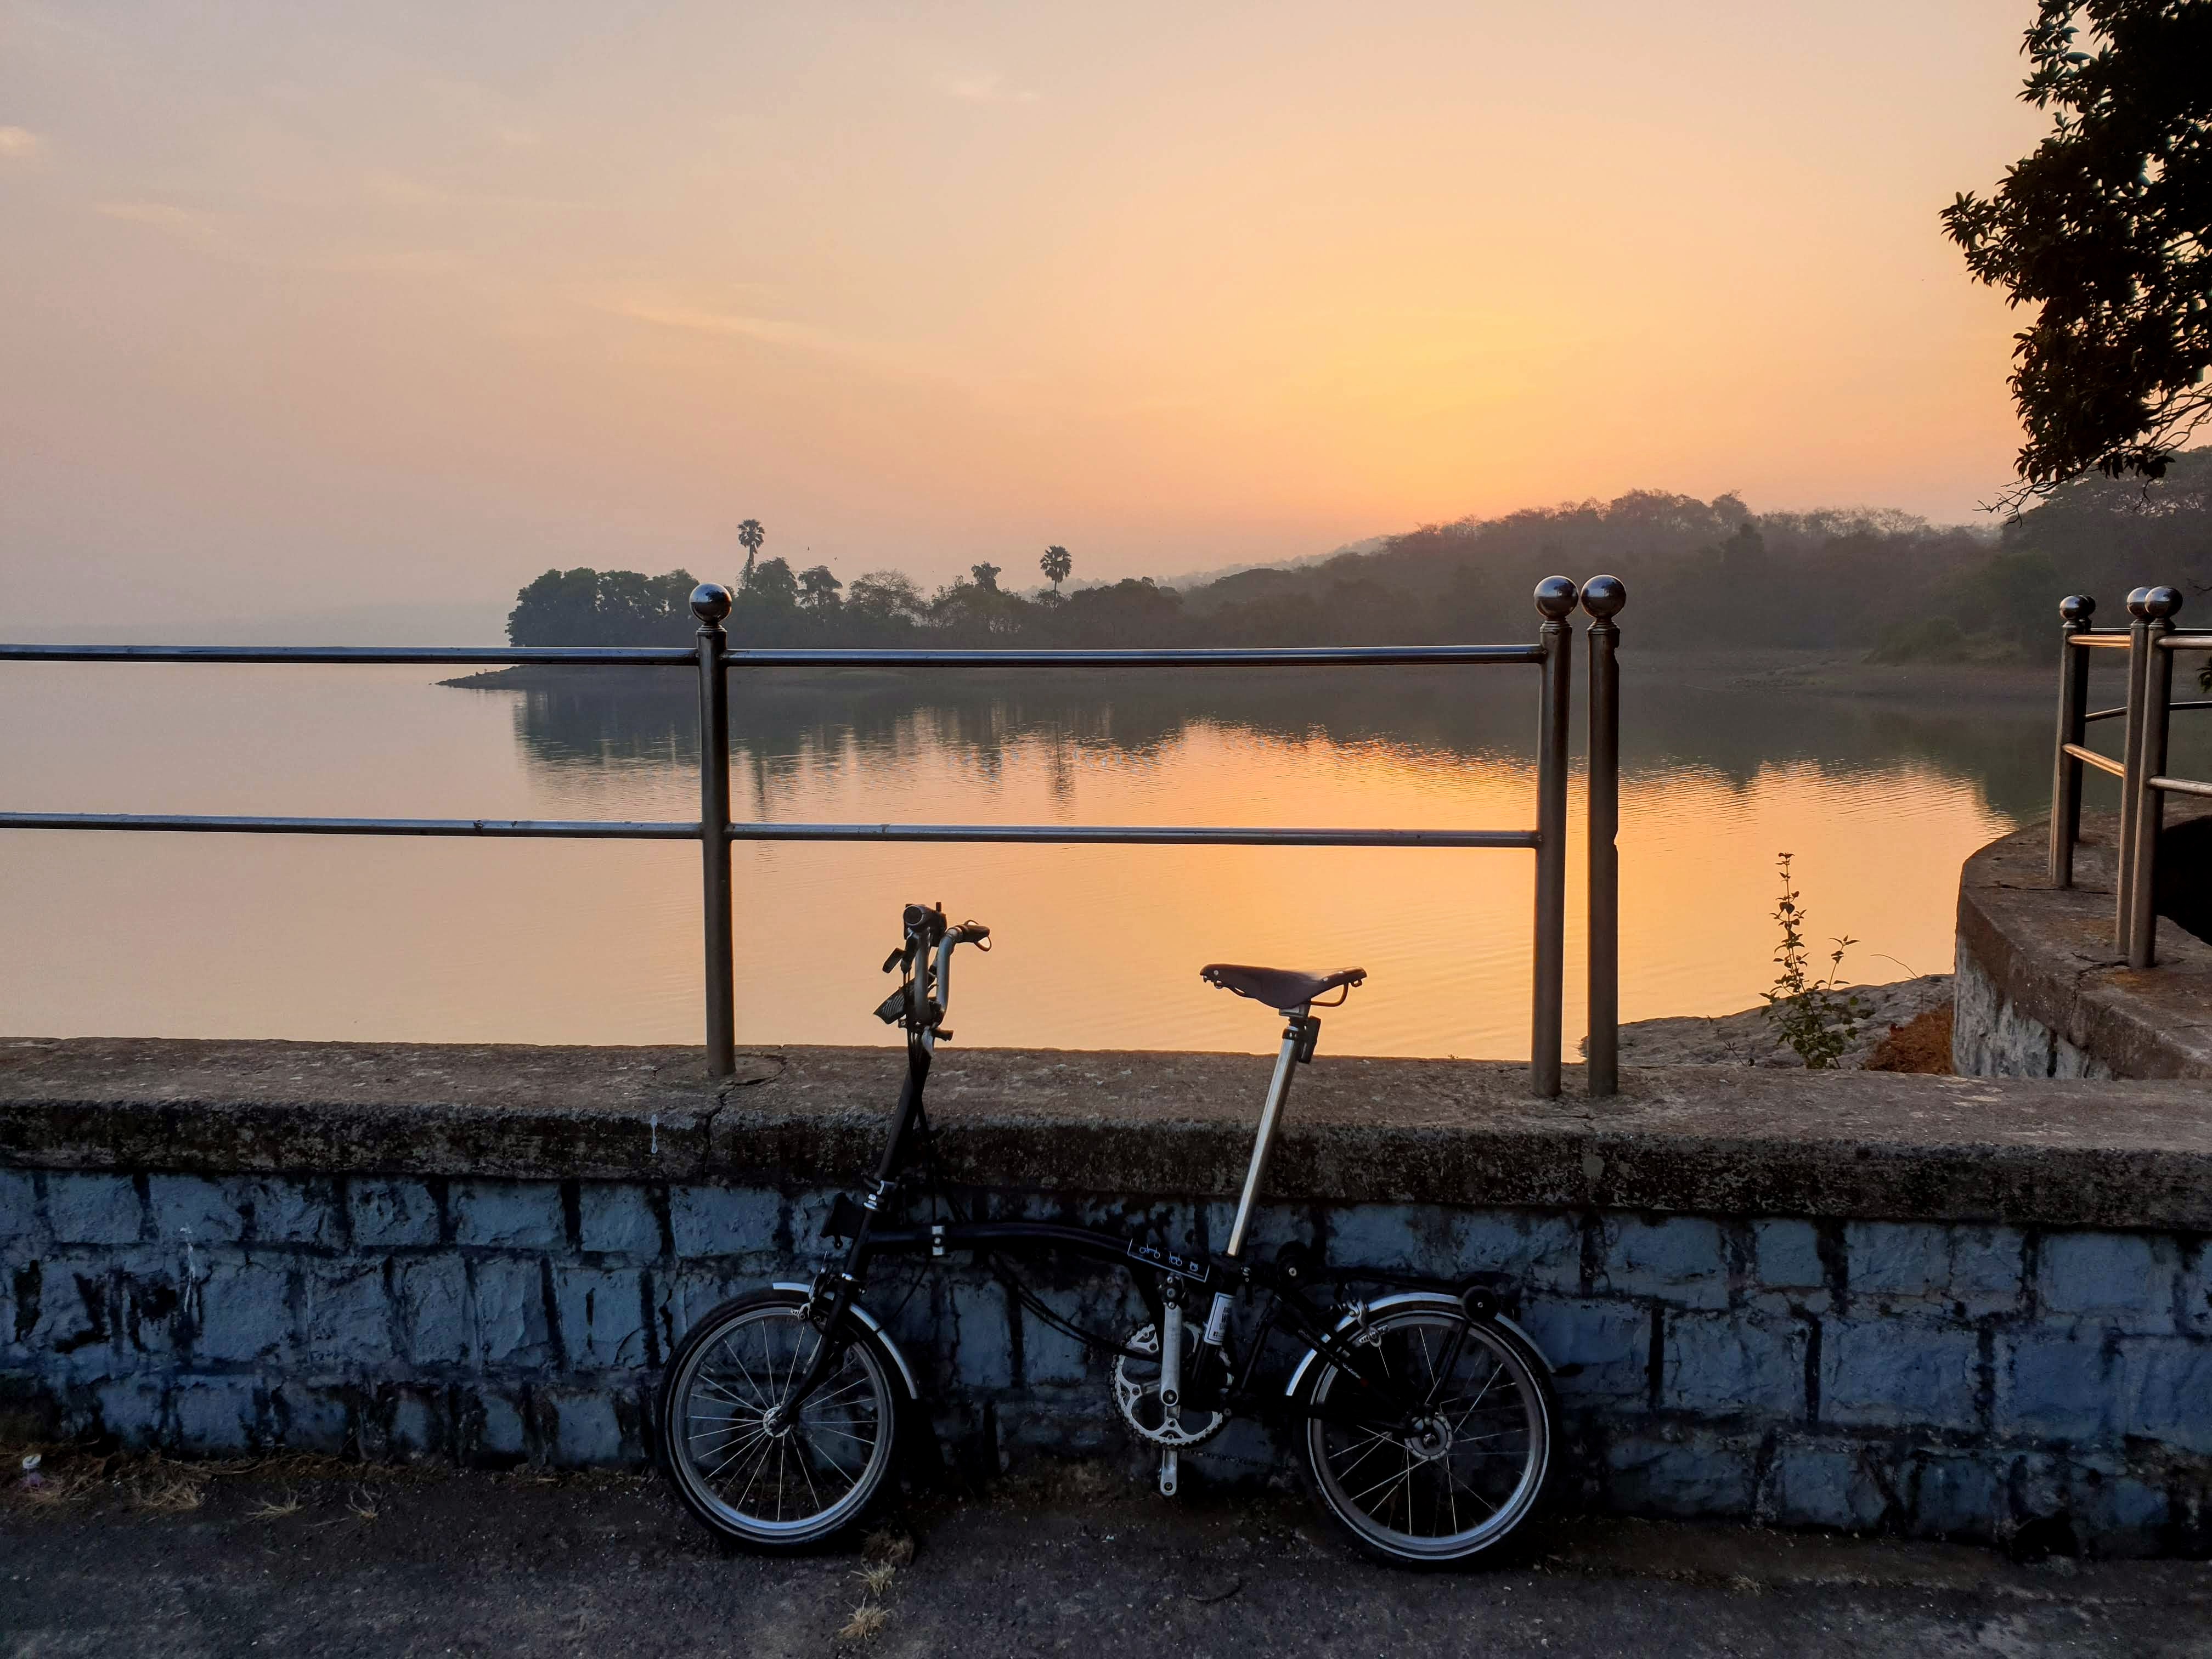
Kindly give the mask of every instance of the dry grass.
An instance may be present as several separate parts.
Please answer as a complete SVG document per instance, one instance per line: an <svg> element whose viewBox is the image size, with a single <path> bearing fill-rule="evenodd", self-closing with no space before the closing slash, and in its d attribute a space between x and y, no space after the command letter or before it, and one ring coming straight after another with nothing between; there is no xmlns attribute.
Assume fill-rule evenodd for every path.
<svg viewBox="0 0 2212 1659"><path fill-rule="evenodd" d="M849 1641L864 1641L873 1638L888 1624L890 1616L886 1609L878 1605L865 1602L854 1608L838 1633L840 1639Z"/></svg>
<svg viewBox="0 0 2212 1659"><path fill-rule="evenodd" d="M891 1583L898 1569L894 1565L885 1562L860 1569L853 1576L861 1580L866 1593L880 1597Z"/></svg>
<svg viewBox="0 0 2212 1659"><path fill-rule="evenodd" d="M135 1508L155 1513L183 1513L198 1510L204 1501L206 1480L188 1473L148 1471L130 1485L130 1500Z"/></svg>
<svg viewBox="0 0 2212 1659"><path fill-rule="evenodd" d="M354 1495L348 1506L361 1519L374 1519L378 1507L370 1491L443 1480L452 1471L440 1465L377 1465L324 1454L279 1453L250 1458L172 1462L159 1453L100 1452L66 1445L20 1445L0 1449L0 1508L48 1511L106 1498L150 1513L186 1514L201 1509L219 1480L243 1478L285 1488L282 1500L264 1500L249 1514L256 1519L274 1519L297 1512L303 1503L297 1488L349 1487ZM8 1478L30 1457L36 1457L35 1469Z"/></svg>
<svg viewBox="0 0 2212 1659"><path fill-rule="evenodd" d="M915 1557L915 1540L909 1534L885 1529L870 1533L864 1541L862 1553L865 1559L872 1563L887 1565L894 1568L910 1565Z"/></svg>
<svg viewBox="0 0 2212 1659"><path fill-rule="evenodd" d="M99 1474L88 1468L64 1471L42 1472L35 1482L26 1480L17 1486L15 1492L15 1500L32 1508L62 1507L91 1497L99 1486Z"/></svg>

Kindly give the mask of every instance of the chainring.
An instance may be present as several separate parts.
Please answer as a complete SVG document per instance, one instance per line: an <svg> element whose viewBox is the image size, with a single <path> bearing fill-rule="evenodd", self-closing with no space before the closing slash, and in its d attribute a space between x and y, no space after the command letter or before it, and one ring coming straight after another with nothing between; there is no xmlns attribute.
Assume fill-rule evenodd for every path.
<svg viewBox="0 0 2212 1659"><path fill-rule="evenodd" d="M1180 1449L1194 1447L1217 1437L1231 1420L1227 1411L1214 1411L1202 1425L1194 1427L1186 1420L1170 1424L1158 1399L1160 1380L1156 1365L1150 1378L1132 1375L1132 1356L1125 1352L1114 1362L1112 1382L1115 1405L1121 1418L1139 1437L1154 1444ZM1155 1326L1148 1323L1137 1329L1123 1346L1139 1354L1158 1355L1160 1343ZM1186 1346L1194 1353L1202 1341L1202 1324L1194 1322L1184 1326ZM1225 1388L1234 1380L1226 1369L1224 1358L1222 1385Z"/></svg>

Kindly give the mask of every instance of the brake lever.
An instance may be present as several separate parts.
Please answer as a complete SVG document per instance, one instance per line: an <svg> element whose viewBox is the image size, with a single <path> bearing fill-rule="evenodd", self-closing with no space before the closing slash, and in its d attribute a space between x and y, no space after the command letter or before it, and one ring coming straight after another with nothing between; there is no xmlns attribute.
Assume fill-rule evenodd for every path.
<svg viewBox="0 0 2212 1659"><path fill-rule="evenodd" d="M907 946L896 947L885 959L880 971L888 974L901 963L907 954Z"/></svg>

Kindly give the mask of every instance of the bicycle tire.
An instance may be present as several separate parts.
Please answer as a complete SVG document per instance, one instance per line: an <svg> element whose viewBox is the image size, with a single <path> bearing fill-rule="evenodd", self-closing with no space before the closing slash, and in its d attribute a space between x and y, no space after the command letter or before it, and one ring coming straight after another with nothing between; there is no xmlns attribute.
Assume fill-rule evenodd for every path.
<svg viewBox="0 0 2212 1659"><path fill-rule="evenodd" d="M810 1358L822 1335L801 1315L808 1298L798 1291L763 1289L719 1304L691 1328L670 1358L660 1389L658 1437L661 1464L682 1502L704 1524L737 1545L763 1553L797 1553L822 1547L858 1528L882 1497L895 1462L898 1427L907 1402L899 1369L880 1339L857 1328L830 1374L801 1408L798 1423L779 1431L768 1422L769 1410Z"/></svg>
<svg viewBox="0 0 2212 1659"><path fill-rule="evenodd" d="M1316 1352L1296 1396L1304 1419L1299 1437L1303 1473L1316 1502L1363 1552L1395 1565L1448 1569L1510 1554L1508 1543L1542 1507L1554 1463L1560 1417L1546 1364L1531 1346L1509 1326L1468 1316L1455 1300L1425 1297L1373 1312L1351 1340L1376 1349L1388 1368L1414 1378L1438 1408L1419 1438L1314 1414L1346 1374ZM1449 1376L1437 1376L1435 1368L1455 1328L1465 1331Z"/></svg>

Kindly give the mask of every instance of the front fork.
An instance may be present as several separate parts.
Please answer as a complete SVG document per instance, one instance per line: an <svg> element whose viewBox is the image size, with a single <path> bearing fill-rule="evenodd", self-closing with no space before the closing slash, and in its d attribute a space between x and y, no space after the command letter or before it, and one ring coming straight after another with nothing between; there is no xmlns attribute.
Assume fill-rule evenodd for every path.
<svg viewBox="0 0 2212 1659"><path fill-rule="evenodd" d="M870 1253L872 1233L882 1208L895 1190L903 1159L905 1139L918 1117L931 1060L930 1042L909 1040L909 1070L878 1176L865 1200L842 1267L817 1274L805 1315L820 1334L813 1356L787 1394L780 1410L794 1414L825 1380L851 1340L848 1316L860 1292Z"/></svg>

